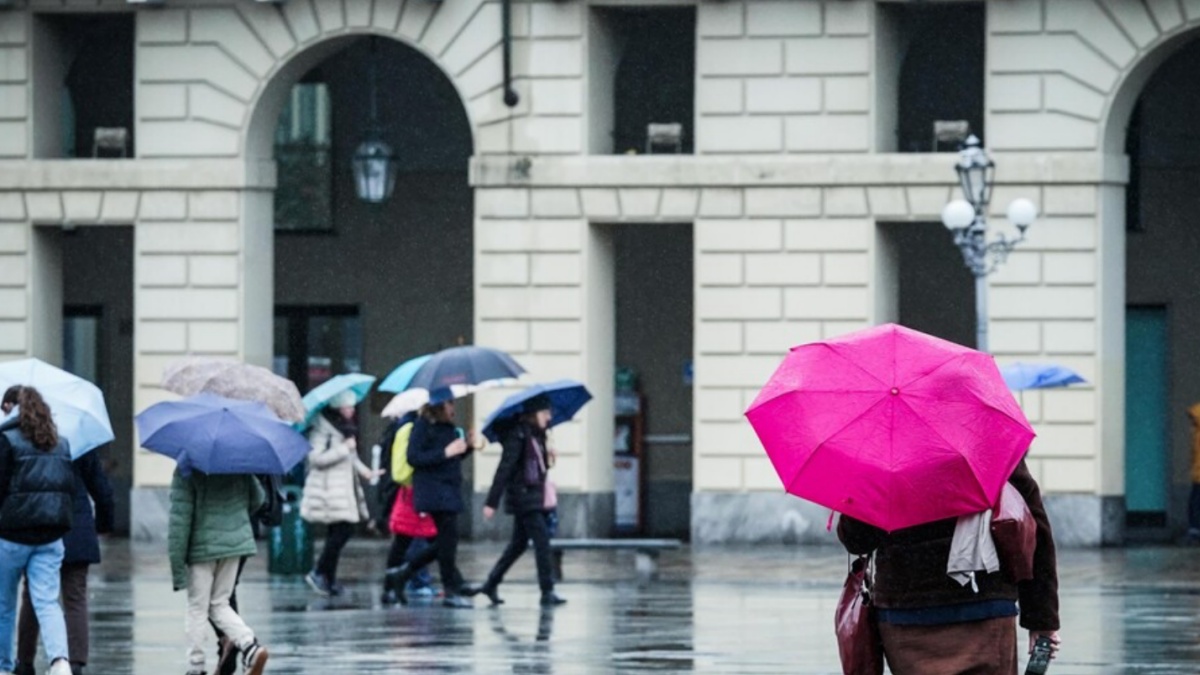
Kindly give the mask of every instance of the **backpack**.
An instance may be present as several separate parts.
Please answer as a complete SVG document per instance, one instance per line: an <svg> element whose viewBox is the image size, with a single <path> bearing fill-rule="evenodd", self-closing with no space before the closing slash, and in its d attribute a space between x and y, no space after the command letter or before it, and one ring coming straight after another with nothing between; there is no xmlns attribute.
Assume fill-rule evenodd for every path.
<svg viewBox="0 0 1200 675"><path fill-rule="evenodd" d="M399 485L406 485L411 484L414 469L407 460L407 449L414 423L408 422L401 426L396 432L392 441L391 450L391 462L390 471L392 480Z"/></svg>

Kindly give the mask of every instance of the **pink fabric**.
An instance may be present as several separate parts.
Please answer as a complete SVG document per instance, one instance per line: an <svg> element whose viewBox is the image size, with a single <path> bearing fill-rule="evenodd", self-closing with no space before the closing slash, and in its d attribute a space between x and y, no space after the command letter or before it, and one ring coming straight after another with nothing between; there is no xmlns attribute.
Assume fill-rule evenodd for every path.
<svg viewBox="0 0 1200 675"><path fill-rule="evenodd" d="M775 372L746 413L788 492L889 531L992 508L1005 482L1028 448L1035 434L1000 375L992 356L889 323L841 337L794 348Z"/></svg>
<svg viewBox="0 0 1200 675"><path fill-rule="evenodd" d="M549 511L557 508L558 501L557 496L557 491L555 483L547 477L544 484L544 510Z"/></svg>

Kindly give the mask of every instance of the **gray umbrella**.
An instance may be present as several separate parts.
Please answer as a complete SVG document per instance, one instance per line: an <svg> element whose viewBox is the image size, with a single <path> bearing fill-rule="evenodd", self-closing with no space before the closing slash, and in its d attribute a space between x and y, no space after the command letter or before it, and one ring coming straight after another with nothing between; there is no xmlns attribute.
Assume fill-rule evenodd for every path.
<svg viewBox="0 0 1200 675"><path fill-rule="evenodd" d="M234 399L260 401L267 405L280 419L289 422L297 422L305 420L305 409L298 389L291 381L276 375L268 369L248 364L205 357L187 357L168 364L164 370L161 385L166 390L185 396L191 396L203 392Z"/></svg>

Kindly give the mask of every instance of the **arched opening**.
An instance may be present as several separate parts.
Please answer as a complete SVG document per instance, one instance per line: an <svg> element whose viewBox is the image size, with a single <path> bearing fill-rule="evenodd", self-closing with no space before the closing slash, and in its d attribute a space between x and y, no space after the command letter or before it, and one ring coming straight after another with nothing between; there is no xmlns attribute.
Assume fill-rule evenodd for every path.
<svg viewBox="0 0 1200 675"><path fill-rule="evenodd" d="M1200 51L1200 40L1174 44L1169 56L1156 62L1135 102L1130 107L1124 147L1131 167L1125 202L1125 488L1127 519L1131 537L1157 539L1171 537L1187 525L1191 434L1185 411L1200 400L1200 382L1190 375L1200 370L1200 352L1189 345L1189 337L1200 331L1200 283L1195 283L1195 261L1200 254L1200 232L1193 215L1200 210L1200 194L1193 188L1200 180Z"/></svg>
<svg viewBox="0 0 1200 675"><path fill-rule="evenodd" d="M261 328L266 338L256 347L268 355L276 372L292 378L304 392L340 372L365 372L381 377L406 358L473 339L473 199L467 176L473 141L468 117L454 85L430 59L412 47L391 39L377 39L373 53L369 36L340 37L315 45L286 64L262 93L245 141L248 160L275 159L278 183L274 193L248 194L247 229L273 227L273 233L247 233L248 247L262 246L274 261L265 270L246 268L248 303L265 309L266 318L247 308L247 321ZM368 135L371 79L367 76L372 58L377 71L378 118L382 139L394 149L400 166L392 198L380 204L365 203L356 196L351 161L356 148ZM377 416L364 419L363 441L375 438L380 428Z"/></svg>

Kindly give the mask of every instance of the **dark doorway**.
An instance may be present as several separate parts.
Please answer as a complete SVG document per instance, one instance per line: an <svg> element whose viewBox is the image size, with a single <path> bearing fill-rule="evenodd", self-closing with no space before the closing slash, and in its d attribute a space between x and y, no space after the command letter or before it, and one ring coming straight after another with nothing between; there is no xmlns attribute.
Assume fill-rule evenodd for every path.
<svg viewBox="0 0 1200 675"><path fill-rule="evenodd" d="M361 372L363 357L362 323L357 307L349 306L310 307L280 306L276 308L274 372L296 383L301 392L307 392L338 374Z"/></svg>
<svg viewBox="0 0 1200 675"><path fill-rule="evenodd" d="M898 223L880 225L881 249L891 264L890 281L895 287L889 292L886 288L881 291L892 294L896 315L887 318L908 327L969 347L975 347L975 311L974 278L966 267L952 237L940 223Z"/></svg>
<svg viewBox="0 0 1200 675"><path fill-rule="evenodd" d="M63 365L65 369L93 382L103 391L115 437L114 442L97 450L113 485L116 503L116 526L119 533L128 533L130 522L129 498L133 483L133 462L135 442L132 424L134 413L134 363L133 340L134 301L134 239L132 227L104 226L81 228L65 232L58 239L61 245L63 273Z"/></svg>
<svg viewBox="0 0 1200 675"><path fill-rule="evenodd" d="M616 339L617 369L633 373L640 398L639 416L624 419L631 435L625 447L636 456L637 481L640 493L638 526L631 531L650 536L686 538L690 535L690 503L692 488L692 459L693 399L690 375L694 349L693 226L652 224L613 226L616 298Z"/></svg>

